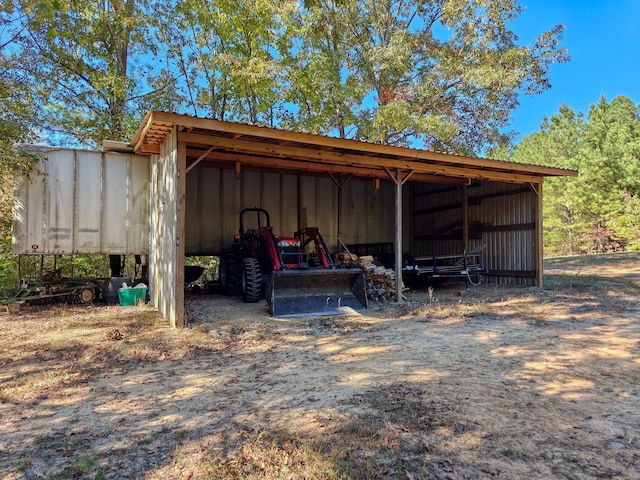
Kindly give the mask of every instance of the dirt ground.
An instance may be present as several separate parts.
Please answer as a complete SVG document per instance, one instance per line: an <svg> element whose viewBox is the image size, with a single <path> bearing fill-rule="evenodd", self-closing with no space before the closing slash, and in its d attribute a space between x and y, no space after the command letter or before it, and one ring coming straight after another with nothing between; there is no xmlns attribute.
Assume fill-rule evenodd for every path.
<svg viewBox="0 0 640 480"><path fill-rule="evenodd" d="M363 315L287 319L271 319L264 304L243 304L240 299L220 296L188 296L187 304L188 328L172 331L149 306L58 306L25 308L19 315L0 314L0 477L5 479L60 478L167 479L234 478L550 479L640 478L640 310L637 299L640 288L640 255L622 255L547 262L545 289L483 285L465 290L464 285L436 287L431 298L425 289L411 290L404 304L374 305Z"/></svg>

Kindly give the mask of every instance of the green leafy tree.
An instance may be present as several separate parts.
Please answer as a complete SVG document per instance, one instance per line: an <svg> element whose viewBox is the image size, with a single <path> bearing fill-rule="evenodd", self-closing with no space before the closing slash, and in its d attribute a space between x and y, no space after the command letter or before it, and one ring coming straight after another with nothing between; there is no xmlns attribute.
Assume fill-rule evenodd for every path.
<svg viewBox="0 0 640 480"><path fill-rule="evenodd" d="M283 105L283 68L278 52L281 44L289 42L282 32L284 18L290 16L297 2L289 1L263 0L243 1L222 0L212 3L190 0L179 0L175 3L169 2L161 8L157 24L157 31L161 43L167 46L169 68L179 73L178 87L188 112L223 120L230 120L254 124L273 125L275 121L275 113Z"/></svg>
<svg viewBox="0 0 640 480"><path fill-rule="evenodd" d="M306 2L306 9L295 10L285 25L285 33L291 39L287 44L282 43L280 52L288 81L286 82L285 101L293 107L281 112L280 120L288 128L315 133L333 133L344 139L355 134L360 107L364 99L364 90L350 71L352 63L349 56L352 36L347 26L348 19L344 1L336 0L313 1Z"/></svg>
<svg viewBox="0 0 640 480"><path fill-rule="evenodd" d="M33 168L37 159L34 155L29 154L20 149L17 145L28 142L34 138L31 132L37 117L28 84L20 76L14 67L13 59L5 57L3 49L0 48L0 236L5 238L10 234L13 179L16 171L29 173Z"/></svg>
<svg viewBox="0 0 640 480"><path fill-rule="evenodd" d="M69 0L6 0L2 12L2 40L25 80L34 87L33 100L40 110L39 130L54 139L94 145L105 139L128 140L146 109L154 107L243 122L282 126L390 144L411 145L461 153L473 153L508 142L508 136L502 133L521 91L534 95L549 87L549 67L568 58L559 44L562 26L541 34L532 45L522 45L507 24L523 11L515 0L305 0L271 0L199 2L192 0L110 0L105 2Z"/></svg>
<svg viewBox="0 0 640 480"><path fill-rule="evenodd" d="M640 107L624 96L616 97L609 104L603 95L598 103L591 106L586 117L581 113L577 114L565 105L561 107L558 114L544 120L539 131L527 137L515 147L509 158L515 161L577 169L580 173L578 178L550 178L544 183L544 199L545 247L549 254L567 254L599 252L624 248L640 249L637 228L640 224Z"/></svg>
<svg viewBox="0 0 640 480"><path fill-rule="evenodd" d="M363 0L343 2L347 13L350 45L346 45L353 62L349 68L368 100L359 116L357 137L378 142L405 145L420 143L427 148L460 153L477 153L485 148L507 143L510 137L499 132L508 125L509 114L518 104L518 93L536 94L549 87L549 68L554 63L568 60L565 50L559 47L562 30L561 25L540 35L533 46L519 46L517 35L508 28L508 23L523 10L514 0L439 0L435 1Z"/></svg>
<svg viewBox="0 0 640 480"><path fill-rule="evenodd" d="M320 133L400 145L421 144L427 148L464 153L476 153L488 147L507 143L510 136L502 133L522 91L532 95L549 88L549 69L553 63L569 60L559 44L563 28L559 26L540 35L532 46L523 46L507 24L523 11L515 0L446 0L424 1L388 0L308 0L304 2L264 0L251 2L223 0L213 4L181 0L159 10L157 31L169 54L167 72L176 71L181 75L177 84L187 111L227 120L277 125Z"/></svg>
<svg viewBox="0 0 640 480"><path fill-rule="evenodd" d="M10 58L20 75L33 89L31 99L40 114L39 133L56 143L73 143L90 146L99 144L104 139L129 140L145 110L164 95L171 95L170 84L160 85L149 80L155 77L155 66L146 58L157 49L151 41L149 21L153 14L147 0L80 1L76 0L16 0L4 2L2 17L5 58Z"/></svg>

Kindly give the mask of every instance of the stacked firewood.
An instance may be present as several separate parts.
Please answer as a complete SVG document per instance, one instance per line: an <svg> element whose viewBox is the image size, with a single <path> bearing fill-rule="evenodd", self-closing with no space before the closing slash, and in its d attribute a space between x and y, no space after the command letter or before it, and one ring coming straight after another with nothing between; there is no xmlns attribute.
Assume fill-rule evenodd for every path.
<svg viewBox="0 0 640 480"><path fill-rule="evenodd" d="M385 268L384 266L376 264L373 256L359 256L348 253L341 253L339 259L338 266L342 268L360 268L363 270L368 300L381 303L395 301L396 287L396 276L394 270Z"/></svg>

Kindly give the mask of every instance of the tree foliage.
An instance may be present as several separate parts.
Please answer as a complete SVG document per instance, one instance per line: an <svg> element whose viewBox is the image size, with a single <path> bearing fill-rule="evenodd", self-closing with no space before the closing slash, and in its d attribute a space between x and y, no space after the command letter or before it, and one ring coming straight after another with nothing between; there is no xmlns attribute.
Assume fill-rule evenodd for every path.
<svg viewBox="0 0 640 480"><path fill-rule="evenodd" d="M148 59L155 46L150 40L149 20L153 15L147 0L80 1L76 0L15 0L5 2L2 19L5 39L3 53L14 62L15 68L32 89L32 102L39 111L38 134L54 141L92 146L99 145L103 139L128 140L144 112L144 107L153 103L152 99L170 87L151 89L156 66Z"/></svg>
<svg viewBox="0 0 640 480"><path fill-rule="evenodd" d="M523 45L509 23L524 10L515 0L292 0L220 0L215 2L138 0L6 0L2 14L3 54L34 88L33 99L41 117L39 128L53 139L71 139L83 145L96 145L103 139L128 140L145 110L151 107L247 123L273 125L390 144L413 145L460 153L473 153L508 142L510 136L502 133L522 91L532 95L548 88L551 64L568 60L560 45L562 26L543 33L530 45Z"/></svg>
<svg viewBox="0 0 640 480"><path fill-rule="evenodd" d="M524 9L514 0L219 0L211 3L194 0L2 0L0 19L0 184L4 202L0 205L1 233L8 232L11 176L16 169L29 169L34 160L14 149L16 142L39 142L65 146L98 147L104 139L129 141L149 107L230 121L273 126L382 143L417 146L451 152L471 154L509 142L509 135L503 133L521 92L532 95L549 88L550 65L569 59L560 45L562 26L543 33L528 46L521 42L509 25Z"/></svg>
<svg viewBox="0 0 640 480"><path fill-rule="evenodd" d="M562 27L545 33L530 47L517 45L518 36L508 28L508 23L523 10L515 1L471 1L451 0L410 2L365 0L348 2L354 75L357 82L365 87L365 95L373 100L372 106L365 107L359 121L359 137L384 143L409 144L418 141L427 148L458 153L476 153L487 147L506 143L509 137L499 133L508 123L510 111L517 106L518 91L539 92L548 87L548 67L552 62L567 60L566 53L557 46Z"/></svg>
<svg viewBox="0 0 640 480"><path fill-rule="evenodd" d="M34 156L23 151L15 145L33 140L32 127L35 123L36 113L30 90L14 67L13 61L0 53L0 215L0 237L5 237L9 235L11 226L11 209L14 172L18 171L27 172L31 171L37 160Z"/></svg>
<svg viewBox="0 0 640 480"><path fill-rule="evenodd" d="M579 170L579 178L550 178L544 184L544 198L545 246L549 254L593 253L625 248L640 249L640 105L635 105L631 99L623 96L616 97L609 104L603 95L597 103L591 106L587 114L577 113L563 105L557 114L543 121L540 131L527 137L516 146L510 158L517 161L565 167Z"/></svg>

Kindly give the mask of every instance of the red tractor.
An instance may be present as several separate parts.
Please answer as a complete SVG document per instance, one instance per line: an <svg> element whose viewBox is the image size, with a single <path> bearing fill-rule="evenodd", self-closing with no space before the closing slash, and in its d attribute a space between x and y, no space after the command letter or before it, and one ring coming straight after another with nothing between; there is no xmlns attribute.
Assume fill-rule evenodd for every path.
<svg viewBox="0 0 640 480"><path fill-rule="evenodd" d="M367 303L363 275L361 269L337 269L317 227L308 227L295 232L293 238L274 235L268 212L260 207L242 209L240 216L240 232L234 236L234 245L220 257L220 281L227 294L242 295L244 302L256 302L265 297L273 316L279 317L343 313L350 310L359 311L367 307ZM245 214L256 213L256 228L245 230ZM313 242L313 252L307 253L307 248Z"/></svg>

